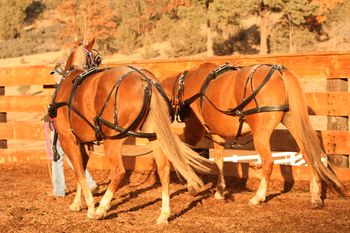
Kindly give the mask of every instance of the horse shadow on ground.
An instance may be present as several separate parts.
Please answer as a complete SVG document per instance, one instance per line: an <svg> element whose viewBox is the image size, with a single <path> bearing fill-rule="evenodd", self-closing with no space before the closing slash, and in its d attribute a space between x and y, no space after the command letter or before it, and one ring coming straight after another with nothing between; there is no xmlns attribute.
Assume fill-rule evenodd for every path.
<svg viewBox="0 0 350 233"><path fill-rule="evenodd" d="M153 200L137 205L128 209L115 212L110 212L117 210L118 207L144 195L150 191L161 187L160 181L156 172L150 173L144 181L137 185L130 181L132 173L128 171L121 185L121 188L117 190L115 196L112 200L112 205L105 219L110 219L117 218L119 214L138 211L161 202L161 195ZM234 166L230 169L233 174L240 172L243 176L240 178L233 176L225 176L226 185L225 200L228 201L234 201L234 195L238 193L247 192L254 192L256 188L254 184L252 189L249 184L248 186L249 164L242 164ZM194 208L205 199L212 198L215 191L215 186L217 179L216 175L201 174L200 176L205 184L205 189L201 191L182 209L178 212L173 214L169 217L169 222L184 215L189 211ZM287 166L281 169L281 174L285 174L286 178L282 192L273 193L268 195L265 202L267 202L280 195L291 190L294 184L294 180L291 178L292 172L290 167ZM175 172L172 172L171 177L171 184L185 184L182 180L178 178ZM178 190L170 194L170 200L177 196L187 193L187 187ZM124 186L135 187L135 191L127 192L123 189ZM96 196L103 196L105 189L102 189ZM107 189L108 181L103 183L99 183L100 186L105 185ZM151 177L152 181L146 181ZM116 202L115 202L116 198L120 199ZM237 170L241 168L241 172Z"/></svg>
<svg viewBox="0 0 350 233"><path fill-rule="evenodd" d="M156 175L156 180L153 184L147 185L149 186L139 188L131 192L125 193L118 196L121 200L113 204L109 210L110 211L116 210L120 206L130 201L139 197L143 194L154 189L160 188L161 186L160 181ZM185 214L192 209L196 207L198 203L202 203L203 200L208 198L213 195L211 191L212 185L197 194L194 198L194 200L189 203L186 207L179 212L174 214L169 217L169 222ZM161 202L162 201L161 196L153 200L140 204L125 210L121 210L107 215L105 219L112 219L118 217L119 214L131 212L135 212ZM175 191L170 194L170 200L177 196L179 196L188 192L187 187L186 188L182 188ZM172 173L171 178L171 184L183 184L182 179L177 178L176 174ZM125 185L132 185L127 181ZM112 201L116 199L114 197Z"/></svg>

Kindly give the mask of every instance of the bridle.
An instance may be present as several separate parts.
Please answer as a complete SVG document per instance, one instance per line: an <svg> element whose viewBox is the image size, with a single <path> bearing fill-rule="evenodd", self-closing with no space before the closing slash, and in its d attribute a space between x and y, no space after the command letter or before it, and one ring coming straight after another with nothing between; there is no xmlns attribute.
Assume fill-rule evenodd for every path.
<svg viewBox="0 0 350 233"><path fill-rule="evenodd" d="M82 48L86 54L85 57L85 63L82 68L84 69L82 70L88 70L94 68L98 68L99 66L102 62L102 57L96 49L92 49L91 51L85 48ZM61 81L71 74L74 70L78 69L78 66L74 65L69 67L70 68L65 68L66 65L65 62L59 62L50 73L51 75L56 74L60 75L61 77ZM74 50L75 50L79 48L74 48L76 49L71 50L70 54L74 52Z"/></svg>

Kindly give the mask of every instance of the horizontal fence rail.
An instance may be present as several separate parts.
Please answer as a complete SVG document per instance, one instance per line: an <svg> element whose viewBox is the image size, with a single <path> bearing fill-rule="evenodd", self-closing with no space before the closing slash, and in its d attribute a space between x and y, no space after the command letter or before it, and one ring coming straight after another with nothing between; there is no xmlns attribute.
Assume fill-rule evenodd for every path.
<svg viewBox="0 0 350 233"><path fill-rule="evenodd" d="M7 146L8 148L0 149L0 162L12 161L45 157L44 134L42 118L46 113L47 107L50 102L53 90L54 80L49 74L54 65L45 65L43 66L17 67L8 67L0 68L0 86L7 88L18 86L30 86L37 85L42 86L43 92L34 94L9 95L5 92L5 96L0 96L0 112L10 114L22 113L22 119L0 123L0 140L5 140L22 143L37 141L42 143L35 148ZM184 70L197 66L205 62L210 62L221 64L228 62L234 65L243 66L257 64L281 64L298 75L303 80L309 80L308 85L321 80L346 79L350 77L350 53L332 53L284 55L250 56L232 56L205 58L177 59L119 62L108 62L104 66L114 66L131 65L144 67L154 73L160 80L169 76L178 74ZM335 117L343 117L347 118L350 114L350 93L346 91L333 92L316 90L306 93L309 110L309 114L314 116ZM348 128L344 130L323 130L319 131L324 148L328 154L350 155L350 133ZM284 129L277 129L272 136L271 142L273 151L298 151L296 144L289 133ZM211 148L213 143L207 140L203 140L199 143L199 147ZM183 124L174 124L174 130L181 136ZM26 120L25 114L38 114L35 119ZM242 149L254 150L252 143L248 143ZM95 156L94 163L99 165L99 156ZM135 168L136 159L132 164L128 167ZM250 141L249 136L241 140ZM137 140L129 140L131 145Z"/></svg>

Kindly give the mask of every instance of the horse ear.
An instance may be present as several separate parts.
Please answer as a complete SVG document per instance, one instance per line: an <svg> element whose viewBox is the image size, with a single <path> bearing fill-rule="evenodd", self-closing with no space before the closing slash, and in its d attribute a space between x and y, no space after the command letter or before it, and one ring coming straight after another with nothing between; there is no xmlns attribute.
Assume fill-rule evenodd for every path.
<svg viewBox="0 0 350 233"><path fill-rule="evenodd" d="M93 38L93 39L89 41L87 45L84 47L88 50L91 50L93 47L95 42L95 38Z"/></svg>
<svg viewBox="0 0 350 233"><path fill-rule="evenodd" d="M73 48L74 47L75 48L81 46L83 44L82 40L78 38L74 38Z"/></svg>

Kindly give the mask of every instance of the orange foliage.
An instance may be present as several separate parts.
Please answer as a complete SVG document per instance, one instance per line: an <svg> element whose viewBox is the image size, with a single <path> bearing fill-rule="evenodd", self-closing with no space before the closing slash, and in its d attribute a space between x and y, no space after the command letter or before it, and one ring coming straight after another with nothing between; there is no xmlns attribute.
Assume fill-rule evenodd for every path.
<svg viewBox="0 0 350 233"><path fill-rule="evenodd" d="M56 9L57 13L56 19L59 23L63 25L63 29L60 34L61 36L60 40L77 40L77 38L86 38L97 37L100 39L105 39L112 36L116 35L117 26L113 19L115 16L115 14L109 5L109 0L92 0L86 1L66 0L61 3Z"/></svg>
<svg viewBox="0 0 350 233"><path fill-rule="evenodd" d="M320 6L321 13L322 12L328 11L333 9L340 3L344 2L346 0L312 0L315 2L319 4Z"/></svg>

